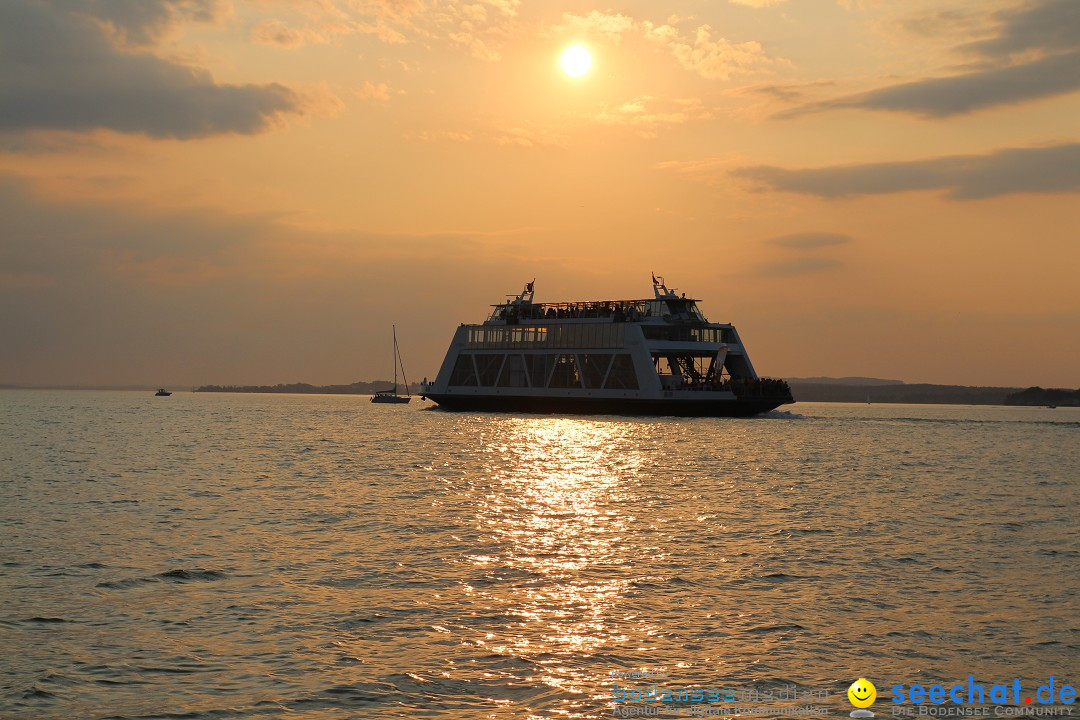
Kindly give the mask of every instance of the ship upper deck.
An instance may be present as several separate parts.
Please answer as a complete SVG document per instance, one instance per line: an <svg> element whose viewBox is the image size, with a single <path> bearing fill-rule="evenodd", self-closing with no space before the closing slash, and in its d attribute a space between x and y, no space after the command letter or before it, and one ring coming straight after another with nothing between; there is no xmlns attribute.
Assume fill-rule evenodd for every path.
<svg viewBox="0 0 1080 720"><path fill-rule="evenodd" d="M683 297L654 299L614 300L536 303L518 298L506 303L493 305L493 311L484 324L515 324L523 322L550 320L573 320L602 319L615 322L668 321L683 322L708 322L697 306L697 300Z"/></svg>
<svg viewBox="0 0 1080 720"><path fill-rule="evenodd" d="M483 325L549 324L555 322L616 322L724 327L731 327L724 323L710 323L698 307L698 300L676 292L665 285L664 279L653 274L654 297L641 299L555 302L534 302L534 282L527 282L522 293L507 296L507 301L492 306L493 310Z"/></svg>

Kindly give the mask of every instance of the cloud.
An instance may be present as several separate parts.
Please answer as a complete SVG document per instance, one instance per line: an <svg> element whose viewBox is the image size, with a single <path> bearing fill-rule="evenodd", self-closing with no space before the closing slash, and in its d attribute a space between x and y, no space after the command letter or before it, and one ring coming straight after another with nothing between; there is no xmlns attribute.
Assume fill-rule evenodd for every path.
<svg viewBox="0 0 1080 720"><path fill-rule="evenodd" d="M949 156L916 161L861 164L802 169L788 169L771 166L742 167L732 171L732 175L749 180L762 188L831 198L925 190L946 190L946 197L959 200L978 199L1023 193L1048 194L1080 191L1080 142L1045 147L1004 149L986 154Z"/></svg>
<svg viewBox="0 0 1080 720"><path fill-rule="evenodd" d="M553 131L542 129L535 129L515 127L495 135L494 140L496 144L501 145L528 148L544 146L551 146L560 147L566 144L567 138Z"/></svg>
<svg viewBox="0 0 1080 720"><path fill-rule="evenodd" d="M477 59L490 62L498 61L501 57L498 51L493 48L483 39L474 33L471 23L465 22L461 31L449 33L448 37L454 42L468 49L471 56Z"/></svg>
<svg viewBox="0 0 1080 720"><path fill-rule="evenodd" d="M471 142L473 138L472 134L466 131L446 130L425 130L415 133L407 133L402 136L406 139L414 139L424 142L437 142L441 141L458 142Z"/></svg>
<svg viewBox="0 0 1080 720"><path fill-rule="evenodd" d="M345 0L343 5L347 7L355 6L362 8L364 12L369 12L380 16L397 20L405 20L422 12L425 8L424 0L367 0L363 2L355 2L355 0ZM328 3L324 0L320 0L320 5L334 4L332 0Z"/></svg>
<svg viewBox="0 0 1080 720"><path fill-rule="evenodd" d="M376 100L384 102L390 100L390 87L385 83L372 83L369 81L365 81L362 87L354 92L357 98L367 100Z"/></svg>
<svg viewBox="0 0 1080 720"><path fill-rule="evenodd" d="M253 134L268 129L280 116L302 112L300 96L282 85L218 85L207 71L179 65L145 52L125 52L113 45L103 31L80 11L97 6L88 2L70 5L81 12L64 11L46 3L2 2L0 10L0 131L25 131L41 129L83 131L98 129L184 139L227 133ZM127 17L126 32L149 38L152 18L140 23L118 12L129 4L121 2L115 6L111 19ZM186 7L179 3L146 3L150 6Z"/></svg>
<svg viewBox="0 0 1080 720"><path fill-rule="evenodd" d="M517 8L520 4L520 0L483 0L484 4L488 5L497 9L503 14L507 16L515 16L517 13Z"/></svg>
<svg viewBox="0 0 1080 720"><path fill-rule="evenodd" d="M278 19L269 19L259 23L251 29L251 37L256 43L292 49L298 48L308 43L324 43L328 40L326 36L309 28L295 28Z"/></svg>
<svg viewBox="0 0 1080 720"><path fill-rule="evenodd" d="M767 277L786 277L818 273L840 267L844 264L839 259L823 256L822 251L826 248L833 248L853 242L853 238L845 234L821 232L800 232L769 238L765 243L785 250L784 257L764 263L758 267L758 274Z"/></svg>
<svg viewBox="0 0 1080 720"><path fill-rule="evenodd" d="M841 261L830 258L795 258L766 263L759 268L759 274L764 276L785 277L807 274L818 273L843 266Z"/></svg>
<svg viewBox="0 0 1080 720"><path fill-rule="evenodd" d="M997 36L968 44L962 49L987 57L1002 57L1031 50L1043 52L1070 52L1075 50L1080 42L1080 4L1073 0L1043 0L999 12L995 16L1001 26Z"/></svg>
<svg viewBox="0 0 1080 720"><path fill-rule="evenodd" d="M754 41L733 44L725 38L713 39L711 26L705 25L698 27L692 39L684 39L669 25L655 27L648 25L647 37L669 47L677 61L686 69L694 72L707 79L728 80L733 74L743 74L758 71L770 71L776 64L788 64L786 60L768 56L760 44Z"/></svg>
<svg viewBox="0 0 1080 720"><path fill-rule="evenodd" d="M806 105L781 113L776 117L794 117L811 113L844 108L855 108L909 113L926 117L946 117L1007 105L1014 105L1062 95L1080 90L1080 4L1074 0L1037 0L1015 8L996 13L992 17L997 23L993 37L963 43L956 48L957 52L976 62L973 69L958 75L928 78L891 85L867 92ZM918 33L927 31L922 21L909 21L908 26ZM952 21L955 25L959 16L952 14ZM959 18L967 23L967 15Z"/></svg>
<svg viewBox="0 0 1080 720"><path fill-rule="evenodd" d="M606 13L594 10L587 15L578 15L568 12L563 14L562 22L550 28L551 32L560 37L606 42L613 44L619 44L624 34L637 31L640 24L631 17L616 13Z"/></svg>
<svg viewBox="0 0 1080 720"><path fill-rule="evenodd" d="M616 106L607 107L592 116L593 120L602 124L627 126L650 132L661 126L680 124L695 120L710 119L712 115L698 98L677 98L671 99L657 98L645 95Z"/></svg>
<svg viewBox="0 0 1080 720"><path fill-rule="evenodd" d="M125 46L144 46L156 43L165 36L179 30L180 25L186 21L206 23L218 23L233 13L231 5L227 0L62 0L52 3L53 7L86 17L104 26L110 35Z"/></svg>
<svg viewBox="0 0 1080 720"><path fill-rule="evenodd" d="M904 32L924 37L963 36L982 35L993 30L988 17L975 6L964 8L955 7L916 13L900 20L899 26Z"/></svg>
<svg viewBox="0 0 1080 720"><path fill-rule="evenodd" d="M929 117L947 117L1003 105L1010 105L1068 93L1080 89L1080 51L1066 54L1050 56L1036 61L944 78L934 78L890 86L862 94L824 101L779 113L777 117L791 117L832 109L855 108L904 112Z"/></svg>
<svg viewBox="0 0 1080 720"><path fill-rule="evenodd" d="M814 232L802 232L770 238L767 243L785 248L799 250L810 250L850 243L854 239L850 236L836 233Z"/></svg>
<svg viewBox="0 0 1080 720"><path fill-rule="evenodd" d="M728 0L733 4L757 8L767 7L782 4L788 0Z"/></svg>
<svg viewBox="0 0 1080 720"><path fill-rule="evenodd" d="M562 22L549 28L556 37L577 38L618 45L627 34L639 33L647 40L669 49L674 57L681 66L708 79L728 80L732 75L771 70L772 66L791 64L784 59L769 57L758 42L733 43L724 38L713 39L710 25L700 25L690 37L684 37L676 25L681 19L672 15L666 24L657 25L649 21L639 21L622 14L594 10L587 15L564 13ZM773 0L749 0L754 3Z"/></svg>
<svg viewBox="0 0 1080 720"><path fill-rule="evenodd" d="M807 89L825 87L834 85L834 81L814 81L803 83L767 84L751 85L729 91L733 95L760 95L783 102L791 103L804 100L808 97Z"/></svg>
<svg viewBox="0 0 1080 720"><path fill-rule="evenodd" d="M294 0L285 4L298 19L288 22L278 19L263 20L251 29L252 39L258 43L293 49L309 44L321 44L331 42L338 38L357 34L372 35L388 44L403 44L419 38L428 48L439 42L467 50L473 57L487 61L499 60L499 44L510 35L517 12L518 0L483 0L476 2L425 3L421 0Z"/></svg>

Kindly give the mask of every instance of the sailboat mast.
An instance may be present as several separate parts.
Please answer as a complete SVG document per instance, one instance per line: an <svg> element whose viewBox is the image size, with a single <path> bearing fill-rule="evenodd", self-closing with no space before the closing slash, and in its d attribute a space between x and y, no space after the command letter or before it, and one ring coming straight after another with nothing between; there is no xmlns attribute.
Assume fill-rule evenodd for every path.
<svg viewBox="0 0 1080 720"><path fill-rule="evenodd" d="M408 383L404 368L403 362L401 359L400 352L397 345L396 338L396 329L395 332L395 350L397 363L399 363L401 368L401 372L404 383L406 387L406 395L412 396L411 394Z"/></svg>
<svg viewBox="0 0 1080 720"><path fill-rule="evenodd" d="M397 395L397 370L398 356L396 334L396 325L392 325L393 331L393 350L394 358L393 356L394 370L394 394Z"/></svg>

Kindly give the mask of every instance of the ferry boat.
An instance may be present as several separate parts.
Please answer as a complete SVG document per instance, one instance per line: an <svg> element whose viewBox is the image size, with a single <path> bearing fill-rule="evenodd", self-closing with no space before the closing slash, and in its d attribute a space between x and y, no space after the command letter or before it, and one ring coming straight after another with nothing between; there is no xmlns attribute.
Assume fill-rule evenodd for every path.
<svg viewBox="0 0 1080 720"><path fill-rule="evenodd" d="M500 411L553 413L703 416L751 416L795 401L785 380L759 378L734 325L708 322L695 300L679 294L654 274L652 299L542 303L534 302L534 280L505 302L494 306L490 317L481 324L463 324L457 329L435 381L421 383L421 394L448 410Z"/></svg>

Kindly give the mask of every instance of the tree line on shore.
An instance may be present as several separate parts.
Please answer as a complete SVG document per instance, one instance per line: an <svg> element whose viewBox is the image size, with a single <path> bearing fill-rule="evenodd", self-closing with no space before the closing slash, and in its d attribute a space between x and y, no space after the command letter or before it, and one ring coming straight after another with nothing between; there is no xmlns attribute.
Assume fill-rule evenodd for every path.
<svg viewBox="0 0 1080 720"><path fill-rule="evenodd" d="M1005 405L1020 406L1080 406L1080 390L1033 387L1023 390L1013 387L984 387L923 384L851 385L832 383L817 383L794 380L790 384L796 401L813 402L825 402L935 404ZM306 383L293 383L270 385L205 385L197 388L196 392L323 394L346 394L369 395L392 386L392 381L357 382L348 384L330 385L314 385ZM413 394L418 394L419 387L411 384L408 389Z"/></svg>
<svg viewBox="0 0 1080 720"><path fill-rule="evenodd" d="M314 385L306 383L294 383L270 385L205 385L197 388L195 392L265 393L318 394L348 394L371 395L377 390L390 389L394 384L390 381L379 381L367 382L359 381L354 383L339 385ZM407 390L415 394L419 388L411 384ZM403 392L407 389L399 384L399 390Z"/></svg>

